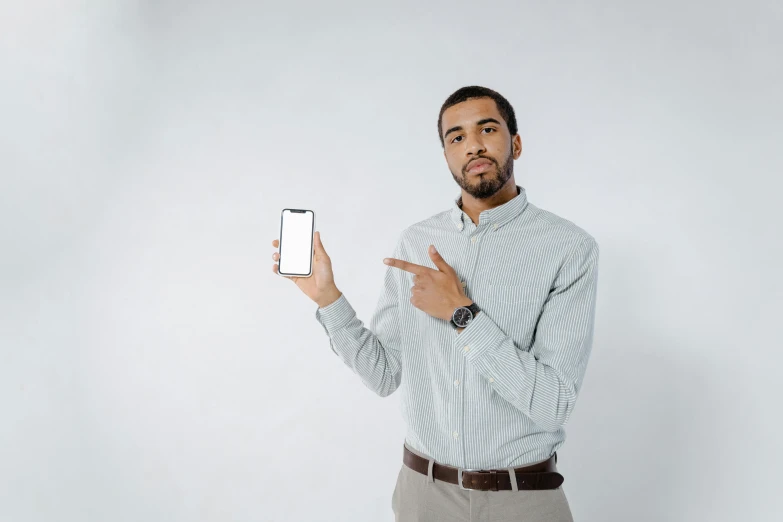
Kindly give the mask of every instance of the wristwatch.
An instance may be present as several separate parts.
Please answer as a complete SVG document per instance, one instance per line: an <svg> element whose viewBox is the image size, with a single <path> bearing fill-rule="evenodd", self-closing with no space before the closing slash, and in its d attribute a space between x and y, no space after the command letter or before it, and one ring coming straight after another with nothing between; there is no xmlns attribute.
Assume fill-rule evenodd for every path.
<svg viewBox="0 0 783 522"><path fill-rule="evenodd" d="M480 309L474 301L471 305L458 307L454 311L450 323L455 329L460 328L465 328L473 319Z"/></svg>

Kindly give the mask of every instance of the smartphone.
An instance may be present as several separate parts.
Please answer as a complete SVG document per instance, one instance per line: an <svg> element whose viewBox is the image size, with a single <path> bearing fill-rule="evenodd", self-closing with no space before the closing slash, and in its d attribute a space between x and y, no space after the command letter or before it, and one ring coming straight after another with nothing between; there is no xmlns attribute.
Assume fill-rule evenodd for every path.
<svg viewBox="0 0 783 522"><path fill-rule="evenodd" d="M287 208L282 210L278 251L279 256L278 273L285 276L309 277L312 273L313 265L315 221L314 210L294 209Z"/></svg>

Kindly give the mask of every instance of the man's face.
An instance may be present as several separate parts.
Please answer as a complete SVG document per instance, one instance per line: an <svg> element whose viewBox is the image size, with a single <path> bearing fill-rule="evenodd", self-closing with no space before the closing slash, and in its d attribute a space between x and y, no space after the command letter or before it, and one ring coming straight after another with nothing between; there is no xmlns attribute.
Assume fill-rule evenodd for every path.
<svg viewBox="0 0 783 522"><path fill-rule="evenodd" d="M490 98L479 98L464 101L449 108L443 113L441 127L444 134L444 154L453 177L463 190L477 199L485 199L497 193L513 175L513 162L521 153L521 140L518 134L512 138L504 120L500 114L494 101Z"/></svg>

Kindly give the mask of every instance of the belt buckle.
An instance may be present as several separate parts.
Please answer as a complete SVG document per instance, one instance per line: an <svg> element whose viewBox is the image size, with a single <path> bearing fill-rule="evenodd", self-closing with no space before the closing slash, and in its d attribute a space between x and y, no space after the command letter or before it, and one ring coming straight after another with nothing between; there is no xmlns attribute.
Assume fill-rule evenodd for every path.
<svg viewBox="0 0 783 522"><path fill-rule="evenodd" d="M479 472L483 471L482 469L474 468L472 469L468 468L462 469L464 468L458 468L458 484L461 490L467 491L476 490L472 488L465 488L463 485L463 471L474 472L478 471Z"/></svg>

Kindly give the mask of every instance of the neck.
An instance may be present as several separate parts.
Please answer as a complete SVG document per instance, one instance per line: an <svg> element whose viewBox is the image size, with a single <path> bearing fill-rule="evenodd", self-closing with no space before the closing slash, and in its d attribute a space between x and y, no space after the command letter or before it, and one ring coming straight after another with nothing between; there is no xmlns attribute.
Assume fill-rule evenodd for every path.
<svg viewBox="0 0 783 522"><path fill-rule="evenodd" d="M516 197L518 193L513 175L500 190L488 198L482 199L478 199L469 194L463 189L460 198L460 206L465 213L470 217L474 224L478 224L479 216L481 212L504 204Z"/></svg>

